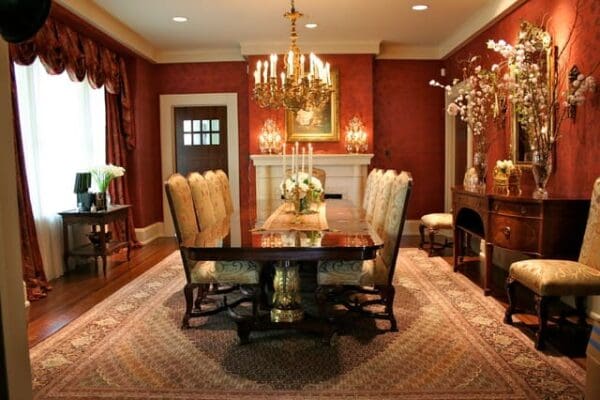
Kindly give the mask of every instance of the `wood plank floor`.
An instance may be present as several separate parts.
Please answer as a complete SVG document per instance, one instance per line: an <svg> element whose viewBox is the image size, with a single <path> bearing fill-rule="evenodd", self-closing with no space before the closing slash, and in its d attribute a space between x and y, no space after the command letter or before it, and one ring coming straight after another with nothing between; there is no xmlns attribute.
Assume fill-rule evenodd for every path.
<svg viewBox="0 0 600 400"><path fill-rule="evenodd" d="M160 238L140 248L132 250L131 261L127 262L124 252L110 257L106 277L103 277L100 270L96 270L93 263L79 265L64 276L52 282L53 288L47 298L31 303L28 330L28 337L30 348L50 336L150 268L177 249L175 238ZM551 333L550 341L560 351L585 367L586 332L568 328L554 329ZM503 286L507 272L500 268L494 268L492 296L506 307L506 297ZM483 266L475 257L460 270L470 279L481 286ZM533 332L531 328L537 323L537 318L532 314L518 314L527 326L518 326L527 334L532 337ZM407 236L402 239L401 247L419 247L419 236ZM518 304L525 304L531 311L533 303L531 296L523 291L518 293ZM452 265L452 249L446 248L439 254Z"/></svg>

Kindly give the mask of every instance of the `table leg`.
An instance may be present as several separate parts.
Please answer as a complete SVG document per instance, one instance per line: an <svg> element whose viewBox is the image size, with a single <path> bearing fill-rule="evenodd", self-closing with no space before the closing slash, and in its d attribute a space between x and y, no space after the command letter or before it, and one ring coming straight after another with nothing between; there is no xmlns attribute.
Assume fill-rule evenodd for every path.
<svg viewBox="0 0 600 400"><path fill-rule="evenodd" d="M487 296L491 294L491 286L493 262L492 263L493 253L493 247L494 249L493 243L486 242L485 247L485 268L483 282L484 295Z"/></svg>
<svg viewBox="0 0 600 400"><path fill-rule="evenodd" d="M304 313L301 304L299 267L297 264L293 264L288 260L277 262L275 268L273 306L271 310L271 320L274 322L295 322L303 319Z"/></svg>
<svg viewBox="0 0 600 400"><path fill-rule="evenodd" d="M460 252L462 249L462 241L463 235L459 228L455 227L453 231L453 269L455 273L458 269L459 260Z"/></svg>
<svg viewBox="0 0 600 400"><path fill-rule="evenodd" d="M107 261L106 250L107 252L106 245L106 234L104 225L100 226L99 234L100 248L102 252L101 256L102 258L103 275L106 277Z"/></svg>
<svg viewBox="0 0 600 400"><path fill-rule="evenodd" d="M63 221L62 227L63 231L63 259L65 271L68 271L69 265L68 266L69 254L69 233L68 224Z"/></svg>
<svg viewBox="0 0 600 400"><path fill-rule="evenodd" d="M127 242L127 260L130 261L131 244L129 227L128 220L128 214L126 214L126 217L124 221L125 227L125 239Z"/></svg>

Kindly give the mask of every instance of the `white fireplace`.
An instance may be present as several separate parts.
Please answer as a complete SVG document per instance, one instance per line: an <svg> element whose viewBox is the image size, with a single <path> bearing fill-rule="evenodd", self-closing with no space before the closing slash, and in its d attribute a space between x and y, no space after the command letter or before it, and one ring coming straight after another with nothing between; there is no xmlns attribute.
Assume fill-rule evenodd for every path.
<svg viewBox="0 0 600 400"><path fill-rule="evenodd" d="M313 167L324 169L326 173L325 193L339 195L344 199L350 200L358 207L362 206L362 201L368 170L373 154L313 154ZM279 186L283 178L282 155L250 155L256 170L256 196L257 216L258 220L265 220L281 203L281 197ZM290 160L288 156L288 169Z"/></svg>

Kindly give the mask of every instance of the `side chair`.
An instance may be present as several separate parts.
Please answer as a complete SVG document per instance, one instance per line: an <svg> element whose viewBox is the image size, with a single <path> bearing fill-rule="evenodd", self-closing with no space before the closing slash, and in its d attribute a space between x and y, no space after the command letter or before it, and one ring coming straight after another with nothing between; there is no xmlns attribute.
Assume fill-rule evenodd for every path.
<svg viewBox="0 0 600 400"><path fill-rule="evenodd" d="M413 183L410 173L403 171L392 180L382 232L384 245L377 255L375 259L367 260L345 261L340 260L319 262L317 276L318 287L316 297L320 315L326 317L327 304L331 299L333 303L341 304L348 310L357 312L368 317L389 320L391 332L398 330L393 308L395 293L393 282L394 273L399 251L399 246L406 217L406 212Z"/></svg>

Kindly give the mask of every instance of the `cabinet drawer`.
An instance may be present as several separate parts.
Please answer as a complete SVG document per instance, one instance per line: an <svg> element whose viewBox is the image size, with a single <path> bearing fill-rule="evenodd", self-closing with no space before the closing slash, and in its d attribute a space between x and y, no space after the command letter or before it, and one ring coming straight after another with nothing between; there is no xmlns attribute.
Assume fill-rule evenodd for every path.
<svg viewBox="0 0 600 400"><path fill-rule="evenodd" d="M496 213L507 215L537 217L541 216L541 205L534 203L522 203L505 201L494 199L491 204L491 212Z"/></svg>
<svg viewBox="0 0 600 400"><path fill-rule="evenodd" d="M513 250L527 252L539 252L539 246L538 246L541 227L541 220L538 219L524 218L492 214L489 234L493 243L498 246Z"/></svg>

